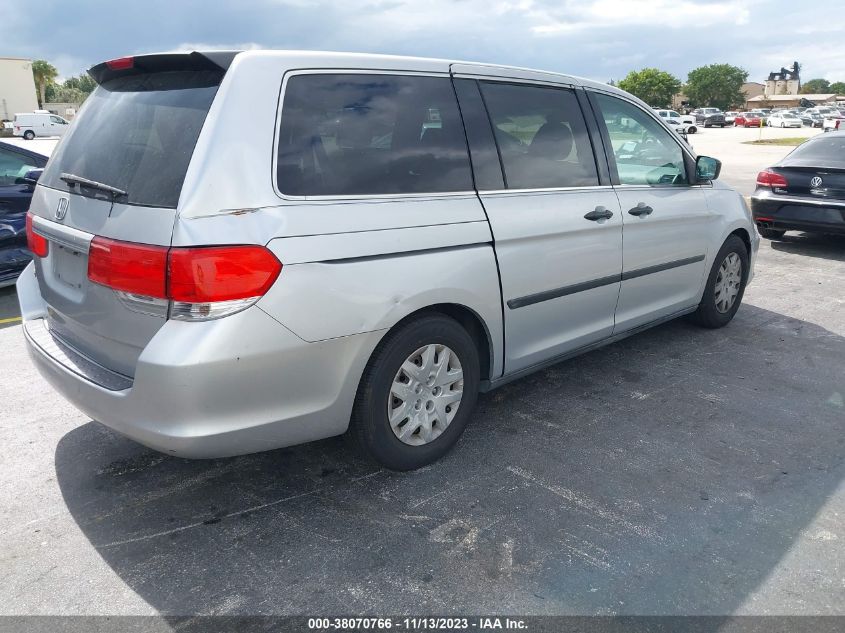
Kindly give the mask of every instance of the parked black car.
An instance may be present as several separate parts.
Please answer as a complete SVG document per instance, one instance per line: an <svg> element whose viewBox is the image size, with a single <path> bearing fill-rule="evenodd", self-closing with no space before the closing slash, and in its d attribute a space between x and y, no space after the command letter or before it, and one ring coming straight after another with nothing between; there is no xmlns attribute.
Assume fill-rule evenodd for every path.
<svg viewBox="0 0 845 633"><path fill-rule="evenodd" d="M27 248L26 229L26 217L35 184L48 159L46 155L0 140L0 287L13 284L22 270L32 258Z"/></svg>
<svg viewBox="0 0 845 633"><path fill-rule="evenodd" d="M724 113L717 108L708 108L700 108L693 111L696 121L700 126L707 127L718 126L722 128L726 126L727 124Z"/></svg>
<svg viewBox="0 0 845 633"><path fill-rule="evenodd" d="M799 146L777 164L759 173L757 179L757 187L751 198L751 207L754 219L762 236L769 239L780 239L787 230L845 234L845 130L811 138Z"/></svg>
<svg viewBox="0 0 845 633"><path fill-rule="evenodd" d="M804 126L815 127L821 128L823 125L823 117L817 113L814 112L810 113L804 113L799 116Z"/></svg>

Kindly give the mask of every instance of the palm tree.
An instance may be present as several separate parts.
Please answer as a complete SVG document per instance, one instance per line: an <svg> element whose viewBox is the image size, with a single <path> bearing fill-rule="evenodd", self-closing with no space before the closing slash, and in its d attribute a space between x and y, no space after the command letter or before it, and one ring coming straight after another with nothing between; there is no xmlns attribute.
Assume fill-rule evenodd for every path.
<svg viewBox="0 0 845 633"><path fill-rule="evenodd" d="M47 85L54 82L58 74L57 69L51 64L44 60L35 60L32 64L32 69L36 86L39 93L40 101L40 107L43 107L46 98L45 94Z"/></svg>

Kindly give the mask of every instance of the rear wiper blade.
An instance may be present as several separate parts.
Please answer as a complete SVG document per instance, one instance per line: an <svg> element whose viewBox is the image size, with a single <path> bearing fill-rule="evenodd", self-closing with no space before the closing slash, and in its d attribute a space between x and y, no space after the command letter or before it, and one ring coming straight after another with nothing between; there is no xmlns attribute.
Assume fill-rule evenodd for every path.
<svg viewBox="0 0 845 633"><path fill-rule="evenodd" d="M110 193L113 197L120 196L128 196L127 192L118 188L102 183L71 174L67 173L60 173L60 179L66 182L70 185L74 185L78 184L84 186L96 189Z"/></svg>

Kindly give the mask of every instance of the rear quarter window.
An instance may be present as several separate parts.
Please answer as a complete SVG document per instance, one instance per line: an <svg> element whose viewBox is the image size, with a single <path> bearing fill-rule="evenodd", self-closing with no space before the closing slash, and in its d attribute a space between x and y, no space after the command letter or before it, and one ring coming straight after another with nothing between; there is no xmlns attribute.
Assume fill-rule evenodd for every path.
<svg viewBox="0 0 845 633"><path fill-rule="evenodd" d="M286 83L279 132L277 182L280 193L297 196L326 196L398 194L468 191L473 188L465 136L452 86L449 78L393 75L339 74L292 75Z"/></svg>

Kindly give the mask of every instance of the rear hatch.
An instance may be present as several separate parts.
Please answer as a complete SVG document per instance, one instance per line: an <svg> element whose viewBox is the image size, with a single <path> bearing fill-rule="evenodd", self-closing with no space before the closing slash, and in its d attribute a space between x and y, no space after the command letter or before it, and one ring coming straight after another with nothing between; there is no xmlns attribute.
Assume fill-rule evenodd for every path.
<svg viewBox="0 0 845 633"><path fill-rule="evenodd" d="M46 257L36 258L36 272L42 296L47 305L48 324L53 335L102 366L131 377L141 351L167 319L167 301L117 291L89 280L88 270L92 236L164 247L170 246L181 188L198 138L225 71L234 54L210 55L192 53L142 56L100 64L89 71L99 85L89 98L50 160L38 184L31 208L34 230L49 241Z"/></svg>

